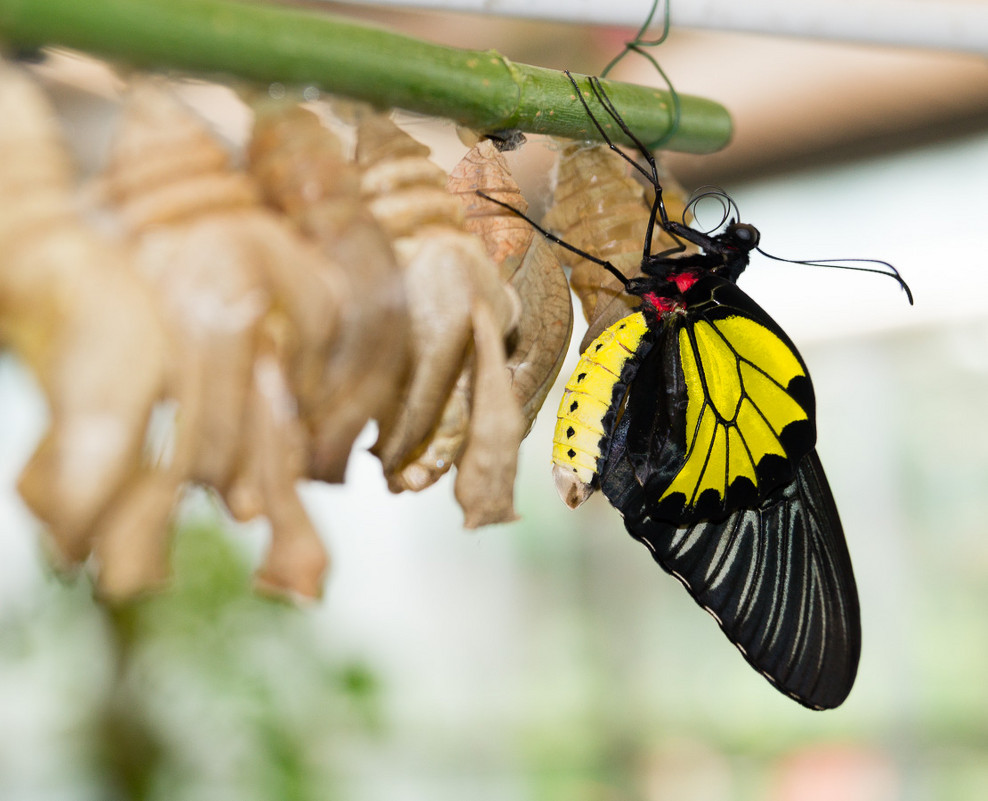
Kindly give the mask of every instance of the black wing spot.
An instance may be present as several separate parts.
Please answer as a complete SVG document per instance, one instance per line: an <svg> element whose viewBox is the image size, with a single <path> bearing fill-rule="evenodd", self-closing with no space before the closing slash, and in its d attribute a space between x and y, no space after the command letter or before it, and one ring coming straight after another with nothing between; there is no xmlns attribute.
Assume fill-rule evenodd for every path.
<svg viewBox="0 0 988 801"><path fill-rule="evenodd" d="M575 399L571 404L570 408L570 412L572 413L576 411L578 407L578 403Z"/></svg>
<svg viewBox="0 0 988 801"><path fill-rule="evenodd" d="M586 377L587 375L586 371L578 374L576 379L578 383L582 382Z"/></svg>
<svg viewBox="0 0 988 801"><path fill-rule="evenodd" d="M594 351L597 352L603 347L603 343L598 343L595 348Z"/></svg>
<svg viewBox="0 0 988 801"><path fill-rule="evenodd" d="M573 437L575 433L575 429L571 426L567 428L566 434L567 438L569 438Z"/></svg>
<svg viewBox="0 0 988 801"><path fill-rule="evenodd" d="M573 459L576 455L576 451L572 449L568 449L567 454L568 458Z"/></svg>

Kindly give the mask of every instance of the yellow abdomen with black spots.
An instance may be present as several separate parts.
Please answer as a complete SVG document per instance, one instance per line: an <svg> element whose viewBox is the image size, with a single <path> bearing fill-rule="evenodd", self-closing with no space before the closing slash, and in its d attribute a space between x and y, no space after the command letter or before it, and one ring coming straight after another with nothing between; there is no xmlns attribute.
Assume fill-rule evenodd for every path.
<svg viewBox="0 0 988 801"><path fill-rule="evenodd" d="M553 475L559 495L572 508L577 508L593 491L602 445L610 435L604 418L619 401L614 392L625 390L620 378L626 364L635 355L648 328L643 313L637 312L622 319L607 329L588 346L567 384L559 408L553 443Z"/></svg>

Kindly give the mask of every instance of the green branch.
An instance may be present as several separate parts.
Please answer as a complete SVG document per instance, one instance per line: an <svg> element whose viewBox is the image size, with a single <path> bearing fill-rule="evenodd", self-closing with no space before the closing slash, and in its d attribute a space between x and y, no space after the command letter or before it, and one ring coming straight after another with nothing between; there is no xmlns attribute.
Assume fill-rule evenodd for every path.
<svg viewBox="0 0 988 801"><path fill-rule="evenodd" d="M481 131L518 128L524 131L581 139L599 138L562 72L514 63L494 51L476 51L439 46L330 15L271 4L218 0L0 0L0 41L15 49L62 45L146 68L229 74L256 81L317 86L327 92L364 100L381 107L395 107L447 118ZM702 98L680 95L681 117L677 131L663 147L705 154L725 146L730 136L730 119L723 106ZM669 92L605 80L604 87L629 126L646 142L658 142L666 134L671 120Z"/></svg>

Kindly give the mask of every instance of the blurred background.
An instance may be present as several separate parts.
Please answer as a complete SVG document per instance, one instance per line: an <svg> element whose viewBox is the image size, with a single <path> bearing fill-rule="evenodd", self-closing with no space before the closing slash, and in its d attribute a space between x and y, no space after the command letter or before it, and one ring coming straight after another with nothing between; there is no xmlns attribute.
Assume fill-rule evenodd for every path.
<svg viewBox="0 0 988 801"><path fill-rule="evenodd" d="M625 532L618 515L599 497L572 513L558 500L549 471L553 418L562 378L523 447L516 488L519 523L465 533L448 478L421 495L389 495L376 460L358 448L344 486L308 485L303 496L334 559L323 602L299 608L254 596L248 578L267 542L264 523L235 527L207 494L192 490L178 517L173 591L120 609L95 604L86 577L55 577L45 561L39 527L16 497L15 480L45 427L45 406L31 376L9 355L0 356L0 796L18 801L132 799L351 799L355 801L556 800L958 801L988 798L988 297L983 239L988 171L988 66L981 55L676 29L656 54L679 91L713 98L730 109L737 129L733 144L714 156L671 155L667 165L688 189L711 182L727 189L771 253L793 259L871 257L893 262L914 290L915 308L887 278L754 260L741 284L790 333L812 371L818 400L819 450L841 511L861 596L864 644L857 686L842 708L814 714L782 696L751 670L709 619ZM333 10L372 18L435 42L498 50L515 61L594 73L621 49L629 30L340 6ZM41 66L84 166L98 167L116 89L103 68L60 54ZM184 94L235 144L247 128L246 113L227 89L192 83ZM547 199L554 150L535 139L512 158L515 176L536 208ZM465 152L450 126L413 120L409 128L435 147L435 159L448 168ZM627 59L615 78L661 86L651 66Z"/></svg>

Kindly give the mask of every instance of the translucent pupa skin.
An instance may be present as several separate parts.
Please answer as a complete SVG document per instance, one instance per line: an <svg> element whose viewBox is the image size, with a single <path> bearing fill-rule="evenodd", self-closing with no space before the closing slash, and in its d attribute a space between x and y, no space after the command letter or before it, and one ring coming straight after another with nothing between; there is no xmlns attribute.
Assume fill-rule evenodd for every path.
<svg viewBox="0 0 988 801"><path fill-rule="evenodd" d="M570 143L562 146L559 157L552 205L543 220L544 225L572 245L601 259L609 261L628 279L641 275L642 249L650 213L650 198L646 197L645 188L631 176L627 162L604 145ZM613 275L598 265L561 248L557 248L560 260L571 267L570 283L581 302L589 327L580 347L581 351L610 325L630 313L638 300L624 292L624 287ZM682 193L674 183L663 178L664 198L671 218L681 217L683 209ZM656 226L653 232L653 253L676 245L665 232Z"/></svg>
<svg viewBox="0 0 988 801"><path fill-rule="evenodd" d="M11 348L33 372L45 396L51 418L47 432L19 478L19 490L26 503L48 527L57 555L67 566L84 560L113 500L141 462L141 452L152 407L166 390L166 335L150 291L130 267L124 247L97 233L78 212L75 170L69 158L55 114L43 91L25 70L0 61L0 342Z"/></svg>
<svg viewBox="0 0 988 801"><path fill-rule="evenodd" d="M393 247L403 270L411 320L412 371L396 418L384 427L374 450L381 460L392 490L421 489L437 480L467 449L471 417L463 414L464 408L473 408L472 381L461 374L472 369L468 357L479 331L486 337L491 327L475 322L477 304L485 305L502 341L515 324L519 305L516 293L502 281L482 242L464 228L464 207L446 188L446 173L428 159L428 150L383 115L366 115L358 127L357 161L363 170L362 187L372 212L392 238ZM507 408L503 417L480 421L483 425L513 431L521 427L520 412ZM471 473L458 470L457 486L472 485Z"/></svg>
<svg viewBox="0 0 988 801"><path fill-rule="evenodd" d="M329 259L324 267L341 296L336 342L310 395L299 399L309 438L309 477L341 483L354 440L369 420L385 421L392 418L407 371L409 323L404 281L386 234L361 198L359 168L345 157L340 139L311 111L291 103L267 104L255 108L255 123L248 149L250 174L257 180L268 203L287 214Z"/></svg>
<svg viewBox="0 0 988 801"><path fill-rule="evenodd" d="M101 579L109 591L125 595L152 581L166 552L165 524L181 483L192 480L215 488L238 519L267 515L272 527L271 547L257 580L271 590L318 596L328 557L296 493L295 482L304 475L307 461L305 430L298 416L298 398L307 397L333 347L340 300L325 269L325 257L299 237L289 225L261 207L258 189L246 175L230 168L229 157L202 122L161 83L141 80L131 90L100 186L131 242L135 268L153 289L170 335L176 416L173 453L167 465L144 471L126 498L127 509L100 539ZM137 543L133 526L125 523L140 514L146 542Z"/></svg>
<svg viewBox="0 0 988 801"><path fill-rule="evenodd" d="M467 229L479 236L499 269L502 278L515 288L521 301L521 312L516 332L512 340L507 360L514 396L521 406L527 430L531 426L561 367L572 331L573 313L568 282L554 250L524 219L477 195L480 191L524 213L529 208L509 170L506 160L490 139L479 142L469 151L451 172L447 186L464 204Z"/></svg>

